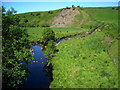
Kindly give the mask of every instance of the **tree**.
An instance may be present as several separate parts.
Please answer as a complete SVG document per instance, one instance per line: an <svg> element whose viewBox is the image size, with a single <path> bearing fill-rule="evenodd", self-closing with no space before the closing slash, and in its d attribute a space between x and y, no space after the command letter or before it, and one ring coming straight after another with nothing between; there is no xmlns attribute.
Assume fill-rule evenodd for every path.
<svg viewBox="0 0 120 90"><path fill-rule="evenodd" d="M44 54L47 59L47 60L51 60L53 56L53 54L54 54L56 50L55 43L53 40L52 40L48 41L48 42L45 52L44 50Z"/></svg>
<svg viewBox="0 0 120 90"><path fill-rule="evenodd" d="M80 8L79 4L77 7Z"/></svg>
<svg viewBox="0 0 120 90"><path fill-rule="evenodd" d="M111 9L114 10L114 7Z"/></svg>
<svg viewBox="0 0 120 90"><path fill-rule="evenodd" d="M73 10L75 10L75 6L73 4L72 6Z"/></svg>
<svg viewBox="0 0 120 90"><path fill-rule="evenodd" d="M75 8L74 4L73 6L72 4L72 8Z"/></svg>
<svg viewBox="0 0 120 90"><path fill-rule="evenodd" d="M49 28L45 28L42 33L44 45L47 45L49 43L47 42L51 40L55 41L55 34L53 30Z"/></svg>
<svg viewBox="0 0 120 90"><path fill-rule="evenodd" d="M24 22L27 23L29 21L26 19L24 19Z"/></svg>
<svg viewBox="0 0 120 90"><path fill-rule="evenodd" d="M52 11L48 11L49 14L53 14L53 12Z"/></svg>
<svg viewBox="0 0 120 90"><path fill-rule="evenodd" d="M17 12L12 8L6 12L5 13L5 9L6 8L2 7L2 16L3 14L2 19L2 29L3 27L2 34L2 75L3 79L2 81L3 89L6 88L19 88L17 87L23 83L22 80L25 79L25 76L28 75L27 68L26 69L25 65L26 64L30 63L33 58L32 54L27 50L31 47L29 44L30 43L28 39L28 35L26 30L19 27L19 22L16 21L20 18L18 18L13 15ZM25 63L24 65L23 62Z"/></svg>
<svg viewBox="0 0 120 90"><path fill-rule="evenodd" d="M37 13L36 16L39 16L40 14L41 13Z"/></svg>

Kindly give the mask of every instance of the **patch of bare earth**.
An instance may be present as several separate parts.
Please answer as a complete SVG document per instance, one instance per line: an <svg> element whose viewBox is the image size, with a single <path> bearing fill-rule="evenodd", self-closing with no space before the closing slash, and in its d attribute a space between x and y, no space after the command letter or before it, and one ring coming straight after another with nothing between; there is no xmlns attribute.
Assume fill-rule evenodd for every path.
<svg viewBox="0 0 120 90"><path fill-rule="evenodd" d="M58 15L53 18L53 23L51 24L54 24L50 27L67 27L68 24L72 24L74 21L74 17L79 14L81 13L77 10L77 8L73 10L73 8L69 8L71 9L63 9Z"/></svg>

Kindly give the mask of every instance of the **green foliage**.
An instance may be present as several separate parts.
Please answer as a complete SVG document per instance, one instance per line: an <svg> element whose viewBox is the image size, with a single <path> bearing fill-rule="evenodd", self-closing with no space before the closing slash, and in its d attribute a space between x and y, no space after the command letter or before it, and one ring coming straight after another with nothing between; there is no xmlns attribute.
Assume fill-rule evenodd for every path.
<svg viewBox="0 0 120 90"><path fill-rule="evenodd" d="M52 11L48 11L49 14L53 14L53 12Z"/></svg>
<svg viewBox="0 0 120 90"><path fill-rule="evenodd" d="M26 19L24 19L24 22L27 23L29 21Z"/></svg>
<svg viewBox="0 0 120 90"><path fill-rule="evenodd" d="M44 44L45 46L48 42L48 41L52 40L55 41L55 34L53 30L49 28L45 28L42 33Z"/></svg>
<svg viewBox="0 0 120 90"><path fill-rule="evenodd" d="M18 88L18 86L22 84L22 80L26 78L24 77L28 74L27 69L23 63L24 61L26 64L30 63L30 61L32 58L33 60L32 55L28 50L31 46L28 44L30 43L28 39L28 35L25 29L23 29L19 27L19 23L17 21L18 18L12 15L16 12L12 7L12 9L6 12L5 13L2 18L2 24L3 28L2 33L2 75L3 79L2 82L3 88Z"/></svg>
<svg viewBox="0 0 120 90"><path fill-rule="evenodd" d="M41 13L37 13L36 16L39 16L40 14Z"/></svg>
<svg viewBox="0 0 120 90"><path fill-rule="evenodd" d="M74 4L73 6L72 4L72 8L75 8Z"/></svg>
<svg viewBox="0 0 120 90"><path fill-rule="evenodd" d="M51 41L48 41L48 43L44 52L44 54L47 59L47 60L51 60L53 56L53 54L54 54L56 50L55 43L53 40L49 40Z"/></svg>
<svg viewBox="0 0 120 90"><path fill-rule="evenodd" d="M76 6L79 8L80 8L80 5Z"/></svg>
<svg viewBox="0 0 120 90"><path fill-rule="evenodd" d="M41 26L44 27L49 27L51 26L47 23L42 23Z"/></svg>

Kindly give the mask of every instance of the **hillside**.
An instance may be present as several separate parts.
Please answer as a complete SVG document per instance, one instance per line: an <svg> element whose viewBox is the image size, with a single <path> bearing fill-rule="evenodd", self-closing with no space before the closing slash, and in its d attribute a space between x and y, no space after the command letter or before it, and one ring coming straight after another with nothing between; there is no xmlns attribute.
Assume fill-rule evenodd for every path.
<svg viewBox="0 0 120 90"><path fill-rule="evenodd" d="M49 11L41 12L43 11L39 12L30 12L26 13L16 14L16 16L20 18L20 23L22 27L47 27L51 26L52 22L52 18L56 16L61 10L60 8L59 10Z"/></svg>
<svg viewBox="0 0 120 90"><path fill-rule="evenodd" d="M30 27L51 27L49 26L54 27L75 27L90 28L90 27L98 25L98 23L103 22L108 23L112 24L110 23L117 25L117 23L116 23L118 19L118 11L117 7L95 8L80 8L76 7L78 8L64 8L57 10L50 11L38 12L31 12L19 14L15 15L18 16L20 18L20 22L21 26Z"/></svg>

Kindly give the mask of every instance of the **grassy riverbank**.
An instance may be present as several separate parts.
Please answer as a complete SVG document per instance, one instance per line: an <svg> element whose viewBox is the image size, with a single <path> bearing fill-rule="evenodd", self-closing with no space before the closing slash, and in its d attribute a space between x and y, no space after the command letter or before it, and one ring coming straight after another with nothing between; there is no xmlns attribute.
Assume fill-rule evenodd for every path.
<svg viewBox="0 0 120 90"><path fill-rule="evenodd" d="M61 42L57 47L59 50L59 52L55 54L55 56L52 61L53 67L53 81L50 86L52 88L114 88L112 87L117 88L118 86L118 69L115 65L114 67L114 62L112 61L108 55L107 50L107 43L102 43L100 42L104 40L105 34L102 32L96 32L92 34L85 37L78 37L71 39L70 40Z"/></svg>

